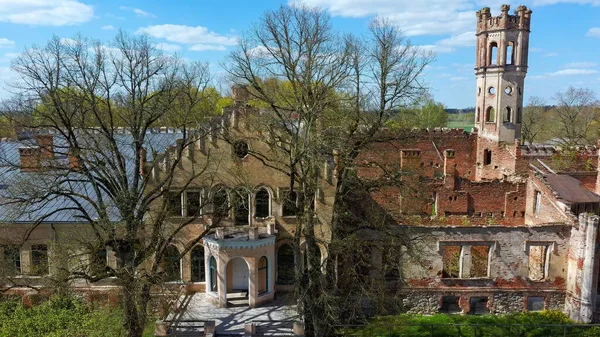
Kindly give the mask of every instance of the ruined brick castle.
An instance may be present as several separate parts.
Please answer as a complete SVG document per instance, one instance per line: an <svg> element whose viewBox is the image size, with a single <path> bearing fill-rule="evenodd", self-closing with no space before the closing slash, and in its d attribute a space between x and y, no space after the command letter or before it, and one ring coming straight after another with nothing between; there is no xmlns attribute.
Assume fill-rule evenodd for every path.
<svg viewBox="0 0 600 337"><path fill-rule="evenodd" d="M597 251L600 198L600 177L598 173L598 149L594 147L567 148L520 144L525 75L527 71L531 11L522 5L509 15L509 5L502 5L500 16L492 16L488 7L477 12L477 39L475 73L477 80L475 126L472 132L444 129L413 131L412 136L402 142L381 143L361 154L359 161L403 170L406 181L415 181L419 189L414 193L391 187L372 193L371 198L395 222L395 226L421 238L411 246L418 251L418 257L406 253L398 262L400 272L389 279L407 311L427 314L436 312L501 313L550 309L563 311L578 322L596 321L600 257ZM178 168L178 175L185 178L190 164L200 162L210 147L213 158L219 156L219 174L210 177L200 176L181 193L166 194L172 206L169 221L182 222L190 215L201 213L203 200L209 200L210 212L194 221L173 246L173 257L198 233L212 223L211 214L226 218L198 246L178 259L167 261L175 282L180 282L189 292L204 292L220 306L228 306L228 293L239 290L248 291L248 306L257 306L274 299L276 292L289 290L292 286L294 259L291 244L295 226L295 210L287 187L289 178L248 155L248 147L259 152L264 145L244 129L244 116L252 112L245 88L233 87L234 105L226 110L221 120L233 142L220 139L216 130L193 145ZM53 269L48 263L53 247L69 241L81 220L75 214L53 214L52 203L26 215L12 216L8 206L0 206L0 248L3 258L23 280L36 283L38 275L51 274ZM0 140L0 153L5 159L0 171L0 189L15 179L28 179L40 166L40 156L52 159L53 135L37 135L33 145L14 140ZM151 159L155 162L148 178L158 177L168 164L178 134L176 130L159 130L151 139L166 150ZM331 214L335 178L335 160L330 160L324 169L322 186L315 203L316 214ZM228 208L239 177L244 177L244 185L253 187L242 202ZM328 223L320 223L321 259L327 258ZM40 217L45 218L23 245L17 245L30 224ZM104 291L112 287L109 280L100 284L81 283L75 285L86 289L95 288ZM359 168L359 177L377 176L380 172L372 165ZM382 265L383 255L375 246L371 257L373 266ZM103 258L110 267L118 264L114 254L108 247ZM566 169L563 163L567 152L574 160ZM8 164L20 166L20 170L10 170ZM22 287L22 293L29 294L30 288ZM387 277L374 270L373 276ZM62 158L75 167L78 163Z"/></svg>

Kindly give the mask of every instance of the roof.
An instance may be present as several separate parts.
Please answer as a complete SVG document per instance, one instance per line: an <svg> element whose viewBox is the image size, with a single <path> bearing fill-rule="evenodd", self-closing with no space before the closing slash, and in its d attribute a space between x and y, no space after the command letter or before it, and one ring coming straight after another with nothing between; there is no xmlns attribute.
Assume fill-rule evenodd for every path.
<svg viewBox="0 0 600 337"><path fill-rule="evenodd" d="M43 198L35 198L46 193L49 186L78 194L94 200L98 199L90 184L83 179L78 183L69 182L69 186L56 186L54 182L57 176L44 172L29 172L19 169L20 159L19 148L37 145L30 139L23 140L0 140L0 222L9 223L31 223L40 221L48 223L78 223L87 222L75 205L74 201L68 198L55 195ZM144 146L148 151L148 160L153 160L153 153L163 153L167 147L176 144L176 139L182 138L182 134L176 130L158 133L153 130L147 133ZM134 172L135 154L133 144L133 137L124 130L115 136L119 151L125 159L129 176L133 177ZM110 221L120 221L122 218L117 208L107 204ZM41 201L24 205L17 203L10 203L10 199L16 197L41 200ZM67 153L64 140L56 134L54 140L54 146L59 148L58 152ZM98 216L91 203L79 199L86 211L93 218ZM55 163L68 165L68 159L65 154L55 153ZM78 172L69 172L68 175L78 175ZM86 143L86 139L81 139L82 143ZM90 137L89 133L81 136Z"/></svg>
<svg viewBox="0 0 600 337"><path fill-rule="evenodd" d="M583 186L580 181L566 174L549 174L544 178L552 190L553 190L558 194L560 198L570 203L595 203L600 202L600 196L590 191Z"/></svg>

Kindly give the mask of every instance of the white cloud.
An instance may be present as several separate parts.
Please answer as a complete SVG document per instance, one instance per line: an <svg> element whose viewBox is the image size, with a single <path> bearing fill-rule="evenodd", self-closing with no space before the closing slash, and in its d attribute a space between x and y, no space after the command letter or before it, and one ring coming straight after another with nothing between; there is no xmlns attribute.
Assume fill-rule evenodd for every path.
<svg viewBox="0 0 600 337"><path fill-rule="evenodd" d="M463 81L468 79L465 77L453 77L448 80L455 82L458 81Z"/></svg>
<svg viewBox="0 0 600 337"><path fill-rule="evenodd" d="M163 25L157 25L140 28L136 33L145 33L153 37L164 39L171 42L194 45L189 48L192 50L224 50L225 46L231 46L237 44L237 38L233 36L221 35L208 30L208 28L200 26L193 27L184 25L165 24Z"/></svg>
<svg viewBox="0 0 600 337"><path fill-rule="evenodd" d="M15 42L11 40L4 38L0 38L0 48L10 48L14 46L15 44Z"/></svg>
<svg viewBox="0 0 600 337"><path fill-rule="evenodd" d="M433 45L422 45L417 47L425 51L433 51L439 53L449 53L454 52L457 47L468 47L475 46L476 42L475 31L470 31L464 33L452 36L438 41Z"/></svg>
<svg viewBox="0 0 600 337"><path fill-rule="evenodd" d="M593 62L572 62L574 63L569 63L563 66L563 68L592 68L597 66L597 63Z"/></svg>
<svg viewBox="0 0 600 337"><path fill-rule="evenodd" d="M77 41L73 39L69 38L61 38L60 41L61 44L66 45L73 46L77 44Z"/></svg>
<svg viewBox="0 0 600 337"><path fill-rule="evenodd" d="M51 1L35 0L0 0L0 21L21 24L58 26L79 24L88 21L93 17L94 13L93 7L85 4L76 0L55 0Z"/></svg>
<svg viewBox="0 0 600 337"><path fill-rule="evenodd" d="M461 34L475 26L475 19L474 11L479 8L471 1L465 0L448 0L444 1L436 0L359 0L303 0L306 5L326 8L333 16L354 17L364 17L376 15L386 17L397 23L407 36L422 35L453 34Z"/></svg>
<svg viewBox="0 0 600 337"><path fill-rule="evenodd" d="M558 56L558 53L554 52L548 52L544 54L543 57L553 57Z"/></svg>
<svg viewBox="0 0 600 337"><path fill-rule="evenodd" d="M159 44L155 44L155 47L162 50L166 52L175 52L181 50L181 46L176 44L162 43L157 43Z"/></svg>
<svg viewBox="0 0 600 337"><path fill-rule="evenodd" d="M569 3L585 5L600 6L600 0L534 0L533 2L533 6L538 6L551 5L561 3Z"/></svg>
<svg viewBox="0 0 600 337"><path fill-rule="evenodd" d="M569 68L571 69L566 69L546 74L548 76L564 76L583 75L588 75L597 74L598 72L597 70L591 69L581 69Z"/></svg>
<svg viewBox="0 0 600 337"><path fill-rule="evenodd" d="M149 17L154 18L157 16L153 14L145 11L138 8L134 8L125 6L120 6L119 9L133 12L136 16L143 17Z"/></svg>
<svg viewBox="0 0 600 337"><path fill-rule="evenodd" d="M206 51L211 50L222 51L226 50L226 47L222 45L201 44L200 44L195 44L191 46L190 45L189 50L196 51Z"/></svg>
<svg viewBox="0 0 600 337"><path fill-rule="evenodd" d="M19 53L5 53L4 56L10 59L17 57L21 54Z"/></svg>
<svg viewBox="0 0 600 337"><path fill-rule="evenodd" d="M110 25L105 25L100 28L103 30L115 30L116 28L114 26Z"/></svg>
<svg viewBox="0 0 600 337"><path fill-rule="evenodd" d="M600 27L593 27L595 28L590 28L585 36L594 37L600 38Z"/></svg>

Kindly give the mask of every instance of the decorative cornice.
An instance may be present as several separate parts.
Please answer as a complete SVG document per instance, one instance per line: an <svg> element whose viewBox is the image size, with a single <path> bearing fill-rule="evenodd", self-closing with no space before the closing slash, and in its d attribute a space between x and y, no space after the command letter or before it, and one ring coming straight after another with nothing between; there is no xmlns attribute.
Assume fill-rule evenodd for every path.
<svg viewBox="0 0 600 337"><path fill-rule="evenodd" d="M230 239L218 240L213 237L205 237L203 241L211 247L209 248L224 249L254 249L264 247L275 244L276 238L275 236L268 236L270 237L254 240L250 240L244 239L240 240Z"/></svg>

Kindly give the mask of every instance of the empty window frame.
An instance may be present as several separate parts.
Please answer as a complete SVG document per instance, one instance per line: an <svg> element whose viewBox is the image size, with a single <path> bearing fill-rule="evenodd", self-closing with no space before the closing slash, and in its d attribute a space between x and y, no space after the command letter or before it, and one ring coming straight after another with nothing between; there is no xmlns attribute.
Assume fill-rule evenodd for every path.
<svg viewBox="0 0 600 337"><path fill-rule="evenodd" d="M186 210L186 216L189 217L195 217L200 215L201 213L201 192L199 191L186 191L186 204L185 202Z"/></svg>
<svg viewBox="0 0 600 337"><path fill-rule="evenodd" d="M495 122L495 109L492 107L488 107L486 111L485 120L486 122L491 123Z"/></svg>
<svg viewBox="0 0 600 337"><path fill-rule="evenodd" d="M462 246L447 245L443 247L443 261L442 278L460 278L461 258Z"/></svg>
<svg viewBox="0 0 600 337"><path fill-rule="evenodd" d="M166 204L167 214L169 216L182 216L182 197L181 193L168 191L170 192L165 192L164 196L166 200L167 206Z"/></svg>
<svg viewBox="0 0 600 337"><path fill-rule="evenodd" d="M503 118L503 122L510 123L514 122L513 121L512 116L512 110L509 106L505 107Z"/></svg>
<svg viewBox="0 0 600 337"><path fill-rule="evenodd" d="M41 245L31 245L31 274L34 275L40 276L49 274L48 251L47 245L39 244Z"/></svg>
<svg viewBox="0 0 600 337"><path fill-rule="evenodd" d="M539 245L528 245L528 276L530 280L535 281L541 281L546 279L548 273L549 255L548 253L550 244L541 244Z"/></svg>
<svg viewBox="0 0 600 337"><path fill-rule="evenodd" d="M270 195L267 189L263 187L258 190L255 195L255 218L265 218L270 216Z"/></svg>
<svg viewBox="0 0 600 337"><path fill-rule="evenodd" d="M498 46L496 42L491 42L490 45L489 50L489 54L488 65L498 65Z"/></svg>
<svg viewBox="0 0 600 337"><path fill-rule="evenodd" d="M442 278L485 278L489 277L490 265L490 258L491 244L477 244L453 244L443 245L442 250Z"/></svg>
<svg viewBox="0 0 600 337"><path fill-rule="evenodd" d="M489 273L489 256L490 246L471 246L471 253L470 278L483 278L488 277Z"/></svg>
<svg viewBox="0 0 600 337"><path fill-rule="evenodd" d="M488 149L485 149L484 152L483 164L486 165L490 165L492 162L492 151Z"/></svg>
<svg viewBox="0 0 600 337"><path fill-rule="evenodd" d="M541 311L545 310L545 297L539 296L528 296L527 299L527 311Z"/></svg>
<svg viewBox="0 0 600 337"><path fill-rule="evenodd" d="M6 245L0 247L2 253L0 263L0 275L11 276L21 274L21 264L20 245Z"/></svg>

